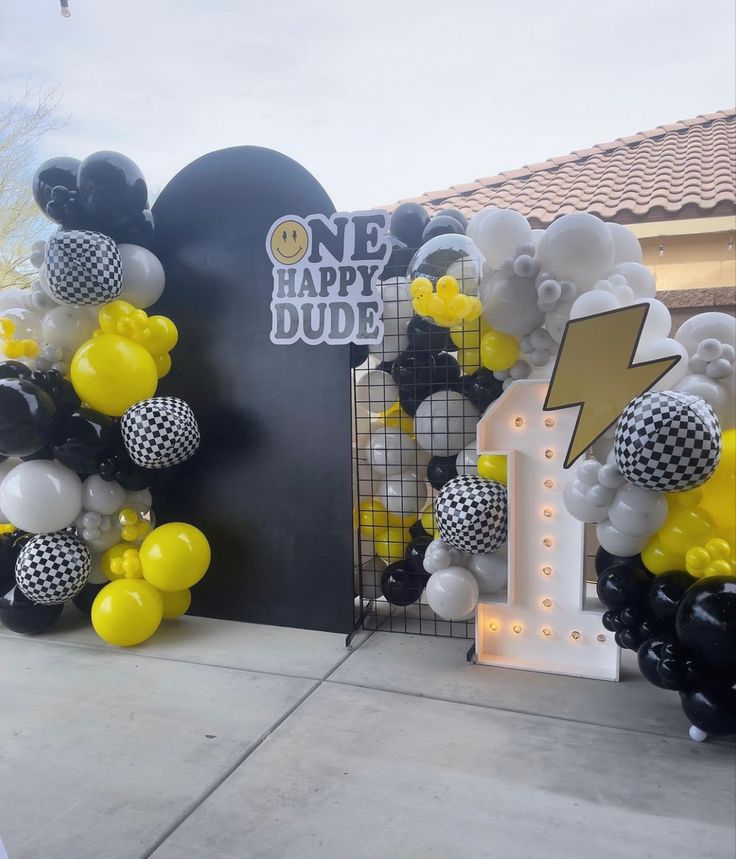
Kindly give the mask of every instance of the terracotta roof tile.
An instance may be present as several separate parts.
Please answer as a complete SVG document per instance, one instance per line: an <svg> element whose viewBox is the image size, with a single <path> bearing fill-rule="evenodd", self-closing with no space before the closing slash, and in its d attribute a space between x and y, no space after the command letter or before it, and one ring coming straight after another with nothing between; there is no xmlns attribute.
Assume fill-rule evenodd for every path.
<svg viewBox="0 0 736 859"><path fill-rule="evenodd" d="M412 199L433 211L446 207L455 207L469 215L488 205L510 207L528 217L534 227L545 226L564 213L586 210L602 217L628 222L729 213L736 210L736 108L680 121L512 170L442 190L428 192Z"/></svg>

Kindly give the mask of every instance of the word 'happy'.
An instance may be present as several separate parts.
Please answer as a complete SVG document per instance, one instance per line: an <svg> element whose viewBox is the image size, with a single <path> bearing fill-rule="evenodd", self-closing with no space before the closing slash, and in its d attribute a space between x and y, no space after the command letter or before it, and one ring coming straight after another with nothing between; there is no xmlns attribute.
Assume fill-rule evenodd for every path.
<svg viewBox="0 0 736 859"><path fill-rule="evenodd" d="M383 305L377 281L392 251L387 231L389 213L378 211L335 214L329 217L319 214L305 217L287 216L274 223L268 233L266 247L273 266L272 320L271 341L276 344L290 344L300 340L310 344L380 343L383 338Z"/></svg>

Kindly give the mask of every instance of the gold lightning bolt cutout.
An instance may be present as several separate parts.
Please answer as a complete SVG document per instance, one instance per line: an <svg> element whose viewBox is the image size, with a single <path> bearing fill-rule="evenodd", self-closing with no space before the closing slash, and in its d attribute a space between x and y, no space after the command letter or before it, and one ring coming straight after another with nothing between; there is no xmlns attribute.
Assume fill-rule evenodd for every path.
<svg viewBox="0 0 736 859"><path fill-rule="evenodd" d="M639 304L571 321L566 326L544 406L547 411L579 406L579 414L563 467L568 468L614 423L631 400L650 389L680 360L680 356L672 356L637 364L633 362L649 308L649 304Z"/></svg>

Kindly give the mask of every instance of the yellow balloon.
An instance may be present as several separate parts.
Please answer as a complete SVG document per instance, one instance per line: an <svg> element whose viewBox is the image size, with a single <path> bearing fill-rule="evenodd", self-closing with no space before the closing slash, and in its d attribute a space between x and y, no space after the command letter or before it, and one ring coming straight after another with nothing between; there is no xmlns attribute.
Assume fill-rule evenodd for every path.
<svg viewBox="0 0 736 859"><path fill-rule="evenodd" d="M121 542L107 549L102 555L100 563L102 571L107 578L111 580L121 579L125 577L125 572L123 568L123 555L130 547L127 543Z"/></svg>
<svg viewBox="0 0 736 859"><path fill-rule="evenodd" d="M483 478L493 480L503 484L507 486L507 457L504 455L485 454L478 457L477 464L478 475Z"/></svg>
<svg viewBox="0 0 736 859"><path fill-rule="evenodd" d="M152 316L148 318L148 325L150 329L150 337L146 342L146 347L151 354L155 356L161 355L170 351L174 348L178 340L178 331L172 320L164 316Z"/></svg>
<svg viewBox="0 0 736 859"><path fill-rule="evenodd" d="M156 365L151 355L144 347L129 339L113 334L102 334L85 342L76 352L71 363L71 380L77 394L84 403L103 414L120 417L127 409L138 401L151 397L156 391L158 377Z"/></svg>
<svg viewBox="0 0 736 859"><path fill-rule="evenodd" d="M457 360L461 368L466 375L470 375L480 369L480 352L478 347L473 348L467 348L459 349L457 353Z"/></svg>
<svg viewBox="0 0 736 859"><path fill-rule="evenodd" d="M382 503L376 498L371 498L360 503L358 513L361 537L364 539L373 540L377 532L388 528L388 515L386 510Z"/></svg>
<svg viewBox="0 0 736 859"><path fill-rule="evenodd" d="M154 360L156 365L158 378L162 378L166 376L170 370L172 365L171 359L168 353L162 353L164 354L154 356Z"/></svg>
<svg viewBox="0 0 736 859"><path fill-rule="evenodd" d="M140 579L120 579L107 585L99 592L92 605L91 616L93 626L98 635L105 641L111 644L124 647L136 645L146 640L157 630L163 615L163 606L161 596L155 587Z"/></svg>
<svg viewBox="0 0 736 859"><path fill-rule="evenodd" d="M665 552L682 557L691 547L702 545L711 536L713 529L713 522L709 515L698 508L684 509L676 508L670 512L663 527L656 533Z"/></svg>
<svg viewBox="0 0 736 859"><path fill-rule="evenodd" d="M699 506L711 516L715 524L720 528L732 529L736 520L736 429L731 429L724 432L722 436L722 451L720 460L713 474L706 483L700 487L703 496Z"/></svg>
<svg viewBox="0 0 736 859"><path fill-rule="evenodd" d="M191 593L189 589L185 589L180 591L159 591L163 607L163 619L174 619L184 614L189 609L191 602Z"/></svg>
<svg viewBox="0 0 736 859"><path fill-rule="evenodd" d="M676 554L666 551L660 541L658 534L655 534L641 553L642 559L644 564L649 571L656 575L683 569L685 561L684 554Z"/></svg>
<svg viewBox="0 0 736 859"><path fill-rule="evenodd" d="M377 556L387 563L403 560L405 549L412 538L408 530L400 527L390 527L377 532L374 544Z"/></svg>
<svg viewBox="0 0 736 859"><path fill-rule="evenodd" d="M509 369L519 358L519 341L513 336L494 330L490 330L481 339L480 354L482 366L492 371L501 371Z"/></svg>
<svg viewBox="0 0 736 859"><path fill-rule="evenodd" d="M204 534L194 526L185 523L173 522L155 528L145 539L138 550L144 579L160 591L179 591L193 586L204 576L210 564L211 552L209 544Z"/></svg>
<svg viewBox="0 0 736 859"><path fill-rule="evenodd" d="M459 285L457 280L453 276L445 275L438 279L436 286L436 292L442 299L446 303L450 301L459 294Z"/></svg>
<svg viewBox="0 0 736 859"><path fill-rule="evenodd" d="M474 323L463 323L453 326L450 330L450 336L453 342L460 350L477 349L480 347L480 341L481 337L480 328L476 322Z"/></svg>
<svg viewBox="0 0 736 859"><path fill-rule="evenodd" d="M439 537L439 533L436 524L433 506L431 506L421 513L420 520L422 525L426 532L435 538Z"/></svg>

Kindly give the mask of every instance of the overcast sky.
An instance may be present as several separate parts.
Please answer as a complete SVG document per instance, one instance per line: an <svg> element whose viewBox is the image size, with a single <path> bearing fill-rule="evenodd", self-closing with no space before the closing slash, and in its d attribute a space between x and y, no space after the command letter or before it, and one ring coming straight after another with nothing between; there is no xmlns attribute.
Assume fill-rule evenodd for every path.
<svg viewBox="0 0 736 859"><path fill-rule="evenodd" d="M340 209L366 208L493 174L662 124L734 105L734 0L404 0L70 0L72 19L61 18L58 0L0 0L0 100L31 86L56 84L68 124L39 142L39 159L63 153L81 158L98 149L117 149L137 160L155 193L183 166L206 151L238 144L256 144L278 149L299 161L319 179Z"/></svg>

